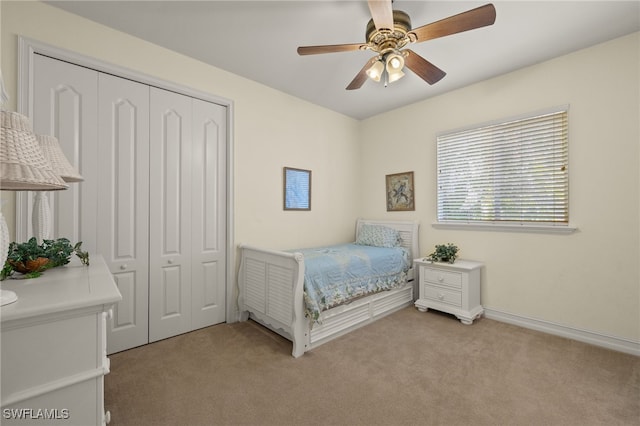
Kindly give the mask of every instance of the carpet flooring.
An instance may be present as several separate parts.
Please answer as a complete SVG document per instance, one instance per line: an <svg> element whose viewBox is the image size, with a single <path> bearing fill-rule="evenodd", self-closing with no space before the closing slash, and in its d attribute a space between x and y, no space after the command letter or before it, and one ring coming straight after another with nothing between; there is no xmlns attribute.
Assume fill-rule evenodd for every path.
<svg viewBox="0 0 640 426"><path fill-rule="evenodd" d="M450 315L432 311L421 313L409 307L319 347L297 359L292 358L290 342L251 321L210 327L112 355L111 372L105 379L105 407L112 413L110 426L131 425L554 425L640 425L640 357L625 354L483 318L466 327Z"/></svg>

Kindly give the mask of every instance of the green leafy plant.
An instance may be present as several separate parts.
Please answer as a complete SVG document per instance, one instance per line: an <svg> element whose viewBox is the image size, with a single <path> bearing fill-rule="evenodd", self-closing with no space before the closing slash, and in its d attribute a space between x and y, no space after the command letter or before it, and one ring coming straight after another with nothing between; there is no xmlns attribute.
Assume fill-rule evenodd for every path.
<svg viewBox="0 0 640 426"><path fill-rule="evenodd" d="M33 237L26 242L22 243L12 242L9 246L9 252L5 263L0 274L0 280L4 280L15 272L19 272L24 274L26 278L34 278L39 276L47 269L64 265L69 263L71 254L75 253L85 265L89 265L89 257L88 253L81 250L81 242L79 242L73 247L67 238L61 238L53 240L44 240L42 244L38 244L36 238Z"/></svg>
<svg viewBox="0 0 640 426"><path fill-rule="evenodd" d="M435 251L427 256L425 259L434 262L443 262L454 263L457 256L459 248L451 243L446 244L436 245L435 247Z"/></svg>

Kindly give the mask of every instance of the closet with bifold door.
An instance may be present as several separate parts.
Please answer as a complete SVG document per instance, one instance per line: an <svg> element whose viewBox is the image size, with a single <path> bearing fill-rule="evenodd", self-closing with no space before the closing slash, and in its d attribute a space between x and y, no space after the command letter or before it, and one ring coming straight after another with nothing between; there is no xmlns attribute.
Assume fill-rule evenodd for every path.
<svg viewBox="0 0 640 426"><path fill-rule="evenodd" d="M85 178L83 182L49 197L54 223L54 238L64 237L83 242L83 249L103 256L123 297L114 310L108 329L107 344L109 354L226 321L226 188L227 106L35 53L30 72L33 89L29 94L34 132L57 136L65 154ZM22 195L24 210L31 214L31 195Z"/></svg>

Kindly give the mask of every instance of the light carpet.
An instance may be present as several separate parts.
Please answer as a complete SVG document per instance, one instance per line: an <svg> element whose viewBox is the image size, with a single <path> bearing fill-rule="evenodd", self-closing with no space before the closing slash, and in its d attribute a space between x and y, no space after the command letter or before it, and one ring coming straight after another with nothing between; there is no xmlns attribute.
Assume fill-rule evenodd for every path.
<svg viewBox="0 0 640 426"><path fill-rule="evenodd" d="M483 318L466 327L452 316L432 311L423 314L410 306L317 348L297 359L291 358L291 342L252 322L218 325L112 355L111 372L105 379L105 404L112 417L110 426L139 425L634 425L640 424L640 358L571 340Z"/></svg>

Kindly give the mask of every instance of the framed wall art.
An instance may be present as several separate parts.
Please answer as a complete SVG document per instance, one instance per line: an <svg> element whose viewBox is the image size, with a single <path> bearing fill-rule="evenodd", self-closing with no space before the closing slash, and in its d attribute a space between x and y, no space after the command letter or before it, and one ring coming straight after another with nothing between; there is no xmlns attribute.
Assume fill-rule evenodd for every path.
<svg viewBox="0 0 640 426"><path fill-rule="evenodd" d="M386 189L387 211L411 211L415 210L414 188L414 172L408 172L386 175Z"/></svg>
<svg viewBox="0 0 640 426"><path fill-rule="evenodd" d="M311 210L311 171L308 170L285 167L283 169L283 190L284 210Z"/></svg>

